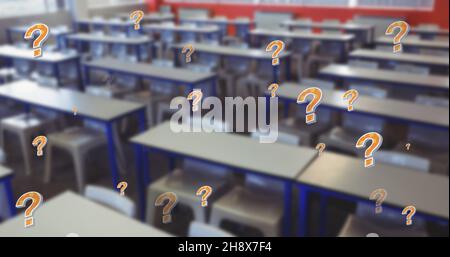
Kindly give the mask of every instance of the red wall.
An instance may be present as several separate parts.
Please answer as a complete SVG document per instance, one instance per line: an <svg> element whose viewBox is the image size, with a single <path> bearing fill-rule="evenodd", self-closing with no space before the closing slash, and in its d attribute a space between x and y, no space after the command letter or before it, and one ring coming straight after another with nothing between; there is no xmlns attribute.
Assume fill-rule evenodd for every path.
<svg viewBox="0 0 450 257"><path fill-rule="evenodd" d="M413 26L419 23L433 23L438 24L444 28L449 28L449 0L435 0L435 5L433 11L402 10L351 8L333 8L311 7L299 7L276 5L241 5L221 4L189 3L164 3L164 0L147 0L150 10L157 10L157 6L161 4L171 5L174 12L176 13L176 9L180 7L206 8L211 10L212 15L219 15L231 18L242 16L253 18L254 11L292 12L297 17L309 17L316 21L320 21L323 19L337 19L344 21L351 19L355 15L368 15L387 16L405 18L408 23Z"/></svg>

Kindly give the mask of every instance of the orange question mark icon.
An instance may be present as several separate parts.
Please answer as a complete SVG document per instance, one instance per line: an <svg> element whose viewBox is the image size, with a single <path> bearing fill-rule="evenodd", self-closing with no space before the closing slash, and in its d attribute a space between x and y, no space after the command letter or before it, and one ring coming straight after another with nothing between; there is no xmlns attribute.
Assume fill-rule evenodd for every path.
<svg viewBox="0 0 450 257"><path fill-rule="evenodd" d="M186 61L187 63L191 62L191 56L194 52L195 50L193 46L189 44L189 45L184 46L182 50L182 54L186 54Z"/></svg>
<svg viewBox="0 0 450 257"><path fill-rule="evenodd" d="M44 136L38 136L33 140L32 145L35 147L37 147L37 156L42 156L43 154L43 149L47 143L47 138Z"/></svg>
<svg viewBox="0 0 450 257"><path fill-rule="evenodd" d="M165 224L170 223L172 220L171 212L177 203L178 199L176 194L172 192L167 192L158 196L158 197L155 202L155 206L162 206L165 201L168 200L168 203L164 206L163 211L163 215L162 222Z"/></svg>
<svg viewBox="0 0 450 257"><path fill-rule="evenodd" d="M370 132L365 134L359 138L356 144L356 148L363 148L368 140L372 140L372 144L367 148L365 152L365 156L364 167L369 168L367 167L371 167L375 165L375 161L373 157L373 153L382 145L383 139L383 138L379 133L375 132Z"/></svg>
<svg viewBox="0 0 450 257"><path fill-rule="evenodd" d="M322 98L322 92L320 88L315 87L311 87L304 90L298 95L297 99L297 103L303 103L306 101L306 97L312 94L313 98L309 103L306 108L306 124L312 124L316 122L316 117L315 110L319 104Z"/></svg>
<svg viewBox="0 0 450 257"><path fill-rule="evenodd" d="M280 53L284 50L285 46L284 42L280 40L276 40L269 43L266 48L266 52L268 52L272 51L273 48L276 47L275 51L273 51L272 56L272 65L279 65L279 59L278 57Z"/></svg>
<svg viewBox="0 0 450 257"><path fill-rule="evenodd" d="M198 106L203 96L203 95L200 89L196 89L190 93L187 98L187 100L193 100L192 107L192 109L194 112L198 110L199 108L199 106Z"/></svg>
<svg viewBox="0 0 450 257"><path fill-rule="evenodd" d="M348 106L347 108L349 112L352 111L353 111L353 103L355 102L359 95L358 91L354 89L352 89L347 91L346 91L343 96L343 100L347 100L349 97L350 95L350 99L348 101Z"/></svg>
<svg viewBox="0 0 450 257"><path fill-rule="evenodd" d="M393 41L394 46L393 47L393 51L394 53L401 52L402 50L401 40L409 33L409 24L403 21L397 21L392 23L388 26L388 27L385 33L387 35L391 35L393 34L395 29L398 28L400 29L399 33L396 34Z"/></svg>
<svg viewBox="0 0 450 257"><path fill-rule="evenodd" d="M324 143L318 143L315 148L315 149L319 151L319 156L321 155L324 150L325 150L326 146Z"/></svg>
<svg viewBox="0 0 450 257"><path fill-rule="evenodd" d="M378 214L382 212L382 204L385 200L387 196L387 192L385 189L381 188L373 191L370 195L369 199L372 200L376 200L376 204L375 213Z"/></svg>
<svg viewBox="0 0 450 257"><path fill-rule="evenodd" d="M16 208L21 208L25 207L25 203L29 200L31 199L32 201L31 205L25 210L25 219L24 224L25 228L32 226L34 223L33 212L38 208L41 203L43 199L42 195L39 193L34 191L30 191L30 192L25 193L21 196L19 198L16 203Z"/></svg>
<svg viewBox="0 0 450 257"><path fill-rule="evenodd" d="M202 195L202 199L201 206L203 207L207 207L208 205L208 204L207 200L212 193L213 189L209 186L202 186L197 190L196 195L198 196ZM203 194L201 193L206 192Z"/></svg>
<svg viewBox="0 0 450 257"><path fill-rule="evenodd" d="M406 225L412 225L412 218L415 214L416 213L416 209L415 206L410 205L410 206L405 207L402 212L402 215L407 215L406 218Z"/></svg>
<svg viewBox="0 0 450 257"><path fill-rule="evenodd" d="M27 39L31 39L33 34L37 31L39 31L39 36L33 41L34 57L38 57L42 56L42 48L41 50L42 45L46 40L48 36L49 32L49 28L46 24L40 23L31 26L27 29L24 35L24 39L29 40Z"/></svg>
<svg viewBox="0 0 450 257"><path fill-rule="evenodd" d="M140 28L140 22L142 19L144 15L144 12L140 10L135 10L137 11L133 11L130 15L130 20L134 21L134 28L135 30L139 30Z"/></svg>
<svg viewBox="0 0 450 257"><path fill-rule="evenodd" d="M276 96L276 91L278 90L279 86L278 84L274 83L272 84L268 87L269 92L270 90L271 92L271 96L272 98Z"/></svg>
<svg viewBox="0 0 450 257"><path fill-rule="evenodd" d="M128 186L127 182L120 182L117 186L117 187L115 188L120 189L120 195L123 196L124 196L125 193L124 192Z"/></svg>
<svg viewBox="0 0 450 257"><path fill-rule="evenodd" d="M409 151L411 145L412 144L408 143L404 146L406 146L407 151Z"/></svg>

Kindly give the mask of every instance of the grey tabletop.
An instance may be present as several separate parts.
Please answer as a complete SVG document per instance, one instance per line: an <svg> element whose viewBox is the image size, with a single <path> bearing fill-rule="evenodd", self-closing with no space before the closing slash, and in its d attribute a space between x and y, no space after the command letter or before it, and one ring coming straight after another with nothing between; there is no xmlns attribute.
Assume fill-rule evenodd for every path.
<svg viewBox="0 0 450 257"><path fill-rule="evenodd" d="M422 64L444 66L449 66L449 60L448 56L439 56L427 55L408 53L396 53L366 49L359 49L352 51L349 55L350 58L360 58L378 60L393 61Z"/></svg>
<svg viewBox="0 0 450 257"><path fill-rule="evenodd" d="M111 43L122 44L139 45L151 42L152 41L148 36L132 37L122 37L107 35L101 35L86 33L78 33L76 34L72 34L67 36L68 41L69 40L81 41L92 42Z"/></svg>
<svg viewBox="0 0 450 257"><path fill-rule="evenodd" d="M406 38L401 41L402 45L414 47L419 47L430 48L448 50L449 48L449 42L447 41L433 40L428 40L413 38ZM382 36L382 37L377 38L375 42L377 44L388 44L392 45L393 43L393 37Z"/></svg>
<svg viewBox="0 0 450 257"><path fill-rule="evenodd" d="M145 107L144 105L125 101L90 95L72 90L60 88L56 89L47 87L40 86L35 82L27 80L21 80L5 84L0 87L0 98L4 97L13 100L47 108L66 113L73 113L75 107L78 115L103 121L111 121L115 119L139 110Z"/></svg>
<svg viewBox="0 0 450 257"><path fill-rule="evenodd" d="M368 200L372 191L379 188L384 188L387 192L387 197L383 204L387 204L402 208L413 204L419 212L448 219L449 215L449 180L448 176L424 173L396 166L388 165L378 162L372 168L364 168L363 162L363 158L358 158L327 152L325 151L297 178L297 182L331 191L347 194Z"/></svg>
<svg viewBox="0 0 450 257"><path fill-rule="evenodd" d="M320 75L342 78L367 80L368 81L375 81L392 83L434 89L439 89L448 91L449 87L449 76L425 75L405 73L387 70L375 69L360 68L337 64L331 64L320 70Z"/></svg>
<svg viewBox="0 0 450 257"><path fill-rule="evenodd" d="M353 30L370 30L374 28L374 26L372 25L353 23L339 23L333 24L333 23L311 22L307 22L295 20L290 20L282 22L282 25L292 27L314 28L335 29L352 31Z"/></svg>
<svg viewBox="0 0 450 257"><path fill-rule="evenodd" d="M76 234L81 237L166 237L172 235L146 224L140 222L74 193L67 191L47 201L44 195L44 202L33 212L34 225L24 229L24 219L23 215L19 215L6 221L0 225L0 237L65 237L71 234Z"/></svg>
<svg viewBox="0 0 450 257"><path fill-rule="evenodd" d="M272 59L272 53L267 52L263 49L251 48L241 48L226 46L206 44L192 42L191 44L195 47L195 51L211 53L220 55L225 56L232 56L248 58L257 59ZM292 53L289 51L284 51L279 54L278 58L283 58L288 56ZM181 49L188 44L175 44L171 46L174 48Z"/></svg>
<svg viewBox="0 0 450 257"><path fill-rule="evenodd" d="M323 41L336 41L347 42L351 41L355 38L353 34L343 34L321 33L298 32L288 31L274 30L264 29L255 29L249 32L251 35L260 36L270 36L275 37L290 38L305 39Z"/></svg>
<svg viewBox="0 0 450 257"><path fill-rule="evenodd" d="M437 107L418 104L413 102L393 99L382 99L365 96L360 95L354 103L354 108L353 112L361 112L379 116L420 123L443 127L448 129L449 125L449 108ZM322 99L318 108L321 106L326 106L339 109L343 111L347 112L347 102L342 99L345 91L337 90L322 90L323 94ZM308 87L315 86L313 85L300 85L292 83L283 83L275 93L281 98L284 98L296 101L298 94ZM270 92L265 93L270 94Z"/></svg>
<svg viewBox="0 0 450 257"><path fill-rule="evenodd" d="M268 144L261 143L257 140L245 136L227 133L209 133L201 132L191 133L187 132L175 133L171 131L170 122L166 122L145 132L135 136L131 140L131 142L154 148L201 159L216 163L271 176L287 179L294 179L316 156L316 151L309 148L276 143Z"/></svg>
<svg viewBox="0 0 450 257"><path fill-rule="evenodd" d="M130 20L124 20L126 21L120 20L116 20L98 19L88 18L85 18L81 19L77 19L76 21L77 23L90 24L109 26L124 26L122 27L129 26L134 26L134 22Z"/></svg>
<svg viewBox="0 0 450 257"><path fill-rule="evenodd" d="M194 26L186 25L181 25L165 23L158 23L153 24L149 24L145 25L142 26L144 30L157 30L155 31L161 30L180 31L184 32L205 33L212 33L219 32L219 27L214 25L198 27Z"/></svg>
<svg viewBox="0 0 450 257"><path fill-rule="evenodd" d="M180 18L181 21L188 22L198 22L224 24L232 24L230 25L236 24L245 25L249 25L254 23L252 20L248 19L228 19L225 17L212 17L214 18L206 17L188 17L186 18Z"/></svg>
<svg viewBox="0 0 450 257"><path fill-rule="evenodd" d="M173 14L169 13L158 13L154 12L156 13L148 13L143 16L141 21L147 22L151 22L166 21L172 20L176 17ZM117 16L119 17L126 20L130 20L130 13L122 13Z"/></svg>
<svg viewBox="0 0 450 257"><path fill-rule="evenodd" d="M183 83L192 84L198 83L212 79L217 75L211 72L195 72L188 69L182 68L174 68L162 67L146 63L134 63L128 62L125 66L123 61L116 59L107 57L107 58L98 59L90 61L84 62L83 64L93 68L106 69L112 71L122 72L124 73L153 78L179 82Z"/></svg>
<svg viewBox="0 0 450 257"><path fill-rule="evenodd" d="M448 36L449 35L449 31L448 29L436 28L422 28L414 27L413 29L412 27L410 31L417 34L435 34L444 36Z"/></svg>
<svg viewBox="0 0 450 257"><path fill-rule="evenodd" d="M62 62L78 58L80 56L75 52L67 53L61 52L57 52L43 51L42 57L35 58L33 54L33 49L27 49L21 48L11 45L0 45L0 57L14 58L25 59L32 61L45 62L49 62L53 63Z"/></svg>
<svg viewBox="0 0 450 257"><path fill-rule="evenodd" d="M0 179L1 179L8 176L12 175L12 171L11 169L4 166L0 164Z"/></svg>
<svg viewBox="0 0 450 257"><path fill-rule="evenodd" d="M68 34L72 33L72 31L70 30L68 30L52 29L50 26L49 35L56 36ZM22 26L15 26L8 28L12 31L19 33L25 33L27 30L31 25L26 25Z"/></svg>

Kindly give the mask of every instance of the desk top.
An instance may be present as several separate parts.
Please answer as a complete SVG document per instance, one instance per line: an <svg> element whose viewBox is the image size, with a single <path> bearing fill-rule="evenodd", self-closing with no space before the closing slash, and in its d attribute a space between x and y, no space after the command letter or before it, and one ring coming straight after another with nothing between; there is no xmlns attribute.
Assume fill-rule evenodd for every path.
<svg viewBox="0 0 450 257"><path fill-rule="evenodd" d="M115 20L101 19L85 18L81 18L83 19L78 19L77 18L76 23L101 25L108 26L124 26L122 27L129 26L134 26L134 22L128 19L129 20Z"/></svg>
<svg viewBox="0 0 450 257"><path fill-rule="evenodd" d="M352 67L347 65L331 64L320 70L321 75L344 78L361 79L363 80L384 82L400 84L405 84L410 86L414 86L446 90L448 91L449 87L449 76L430 75L426 76L427 75L414 74L387 70Z"/></svg>
<svg viewBox="0 0 450 257"><path fill-rule="evenodd" d="M210 72L195 72L185 68L174 68L162 67L146 63L135 63L129 62L124 65L124 61L112 58L105 57L107 58L98 59L85 62L82 64L90 67L111 70L139 76L143 76L152 78L191 84L195 83L199 83L213 78L217 74Z"/></svg>
<svg viewBox="0 0 450 257"><path fill-rule="evenodd" d="M448 36L449 35L449 31L448 29L436 28L422 28L414 27L413 29L412 27L410 31L417 34L429 34L446 35Z"/></svg>
<svg viewBox="0 0 450 257"><path fill-rule="evenodd" d="M236 19L228 19L225 17L199 17L190 17L188 18L180 18L180 21L189 22L199 22L223 24L234 24L245 25L249 25L254 23L254 21L247 19L238 18Z"/></svg>
<svg viewBox="0 0 450 257"><path fill-rule="evenodd" d="M21 48L11 45L0 45L0 56L10 58L25 59L30 61L45 62L50 62L54 63L67 61L69 60L78 58L80 56L75 52L66 53L62 52L57 52L43 51L42 57L34 58L33 49L27 49Z"/></svg>
<svg viewBox="0 0 450 257"><path fill-rule="evenodd" d="M71 233L75 233L82 237L164 237L172 235L151 226L130 218L81 196L68 191L53 198L48 201L44 201L42 205L36 209L33 215L34 219L34 225L28 228L24 228L24 220L23 215L19 215L0 224L0 237L65 237Z"/></svg>
<svg viewBox="0 0 450 257"><path fill-rule="evenodd" d="M415 206L418 212L420 212L448 219L449 215L449 178L445 176L424 173L397 166L387 165L379 162L374 166L370 168L364 168L363 163L363 158L356 158L324 151L322 155L315 160L304 172L299 175L297 181L301 183L320 188L350 195L365 199L368 199L372 191L379 188L384 188L387 192L387 197L383 204L389 204L401 208L411 205Z"/></svg>
<svg viewBox="0 0 450 257"><path fill-rule="evenodd" d="M449 60L448 56L446 57L427 55L408 53L394 53L390 52L373 50L365 49L358 49L351 52L349 56L351 58L364 58L368 59L394 61L415 63L432 65L449 66Z"/></svg>
<svg viewBox="0 0 450 257"><path fill-rule="evenodd" d="M191 43L195 48L196 51L203 52L211 53L226 56L232 56L248 58L259 59L272 59L272 53L267 52L263 49L251 48L241 48L226 46L216 45L197 43ZM279 54L278 58L283 58L289 56L291 53L288 51L284 51ZM181 49L187 44L175 44L171 46L174 48Z"/></svg>
<svg viewBox="0 0 450 257"><path fill-rule="evenodd" d="M17 101L54 110L61 112L73 114L73 108L76 107L78 115L103 121L111 121L144 108L144 105L121 100L109 99L104 97L94 96L68 89L59 88L57 89L40 86L35 82L27 80L21 80L4 84L0 88L0 98L3 97Z"/></svg>
<svg viewBox="0 0 450 257"><path fill-rule="evenodd" d="M122 37L107 35L101 35L86 33L78 33L76 34L72 34L67 36L67 39L71 40L80 41L88 41L106 43L127 44L134 44L138 45L148 43L152 41L148 36L132 37Z"/></svg>
<svg viewBox="0 0 450 257"><path fill-rule="evenodd" d="M0 179L8 176L12 175L12 171L11 169L4 166L0 165Z"/></svg>
<svg viewBox="0 0 450 257"><path fill-rule="evenodd" d="M144 15L141 21L148 22L154 22L163 21L172 20L176 17L171 13L159 13L155 12L153 13L148 13ZM118 17L126 20L130 20L130 13L122 13L118 15Z"/></svg>
<svg viewBox="0 0 450 257"><path fill-rule="evenodd" d="M285 21L281 24L284 26L294 27L315 28L332 29L353 30L369 30L374 28L374 26L372 25L363 24L355 23L340 23L334 24L330 23L314 22L307 22L296 20L287 20L289 21Z"/></svg>
<svg viewBox="0 0 450 257"><path fill-rule="evenodd" d="M142 28L147 31L152 30L164 30L181 31L185 32L204 33L212 33L219 32L219 27L212 25L199 27L187 25L168 24L160 23L153 23L155 24L151 24L143 25Z"/></svg>
<svg viewBox="0 0 450 257"><path fill-rule="evenodd" d="M353 112L358 113L366 113L378 116L426 124L429 124L446 128L449 128L449 110L448 108L423 105L411 102L393 99L381 99L360 95L354 103L354 108ZM345 91L337 90L323 90L323 96L320 104L318 108L322 105L338 109L341 111L347 112L347 101L342 100ZM304 85L300 86L293 83L283 83L279 88L276 93L280 98L284 98L296 101L298 94L308 87Z"/></svg>
<svg viewBox="0 0 450 257"><path fill-rule="evenodd" d="M29 25L22 25L9 27L9 30L13 32L21 33L25 33L31 25L31 24ZM72 33L71 29L67 30L54 29L50 28L49 33L49 35L54 36L64 35Z"/></svg>
<svg viewBox="0 0 450 257"><path fill-rule="evenodd" d="M448 50L449 48L449 42L447 41L431 40L426 40L414 38L406 38L402 40L402 45L414 47L434 48ZM380 36L382 37L377 38L375 42L378 44L388 44L392 45L393 39L393 37L384 36Z"/></svg>
<svg viewBox="0 0 450 257"><path fill-rule="evenodd" d="M348 42L354 39L354 34L342 34L320 33L310 33L306 32L288 31L275 30L263 29L255 29L249 32L251 35L264 36L268 36L288 38L308 39L312 40L331 41L337 41Z"/></svg>
<svg viewBox="0 0 450 257"><path fill-rule="evenodd" d="M201 159L216 163L271 176L288 179L294 179L316 156L316 151L312 149L304 147L292 146L278 143L266 144L246 136L239 135L228 133L183 132L177 133L172 132L170 126L170 122L166 122L132 138L131 142L146 146Z"/></svg>

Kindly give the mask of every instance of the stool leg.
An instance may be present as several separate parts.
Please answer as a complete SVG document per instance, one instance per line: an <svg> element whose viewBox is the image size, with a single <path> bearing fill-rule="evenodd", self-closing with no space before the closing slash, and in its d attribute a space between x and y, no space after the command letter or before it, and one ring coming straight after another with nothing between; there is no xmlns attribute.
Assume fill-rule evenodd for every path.
<svg viewBox="0 0 450 257"><path fill-rule="evenodd" d="M83 193L84 191L84 187L85 183L84 178L84 162L83 153L77 151L73 151L75 152L72 152L74 165L75 169L75 173L77 181L77 185L79 193Z"/></svg>
<svg viewBox="0 0 450 257"><path fill-rule="evenodd" d="M23 156L25 165L25 172L27 176L31 175L31 156L30 152L31 140L29 143L28 140L29 138L28 133L24 132L20 133L19 132L19 137Z"/></svg>
<svg viewBox="0 0 450 257"><path fill-rule="evenodd" d="M52 167L52 156L53 152L52 151L53 145L50 143L48 143L46 147L45 165L44 178L44 183L49 183L51 179Z"/></svg>

